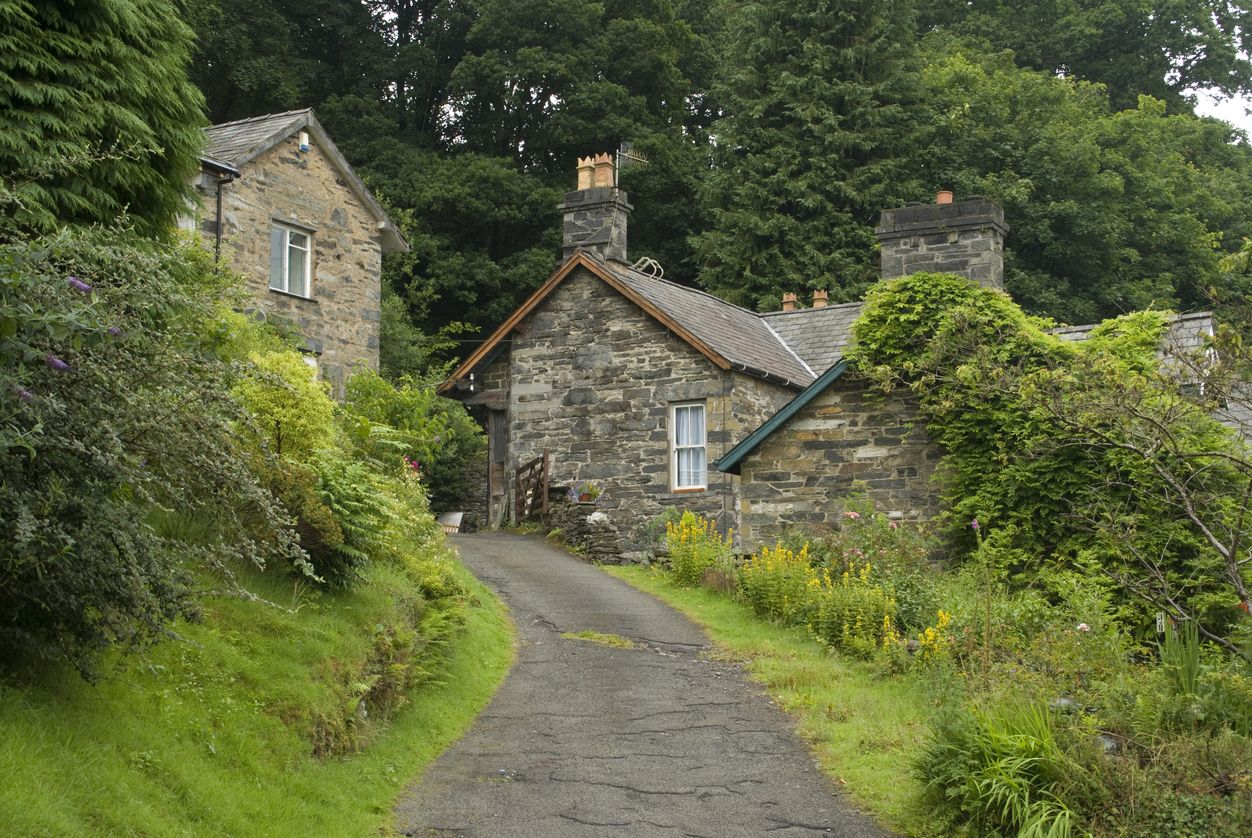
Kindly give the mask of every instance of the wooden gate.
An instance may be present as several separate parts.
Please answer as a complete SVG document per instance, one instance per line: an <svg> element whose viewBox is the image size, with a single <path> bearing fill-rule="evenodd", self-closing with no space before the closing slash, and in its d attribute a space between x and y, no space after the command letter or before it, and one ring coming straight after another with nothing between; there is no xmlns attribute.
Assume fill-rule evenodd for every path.
<svg viewBox="0 0 1252 838"><path fill-rule="evenodd" d="M515 473L515 498L516 520L520 522L539 513L548 513L549 465L549 452L545 449L542 456L519 466Z"/></svg>

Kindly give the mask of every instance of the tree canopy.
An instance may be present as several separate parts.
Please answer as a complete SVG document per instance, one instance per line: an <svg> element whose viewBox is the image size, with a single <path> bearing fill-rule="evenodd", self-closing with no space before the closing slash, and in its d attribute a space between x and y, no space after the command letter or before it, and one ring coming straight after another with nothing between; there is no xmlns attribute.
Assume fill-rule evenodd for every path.
<svg viewBox="0 0 1252 838"><path fill-rule="evenodd" d="M720 0L318 0L300 5L286 0L189 0L186 15L199 34L192 71L214 121L312 105L355 167L401 219L413 252L390 258L384 274L406 316L428 335L458 322L480 332L493 327L550 273L559 253L560 220L554 206L573 184L574 158L632 143L650 162L620 174L636 210L630 221L630 253L659 258L669 279L696 284L743 305L776 307L779 293L826 286L835 300L856 298L877 276L874 225L879 210L910 200L929 200L937 188L994 198L1007 209L1007 286L1027 311L1083 322L1150 305L1202 307L1214 289L1235 312L1249 284L1220 264L1252 234L1244 212L1252 186L1252 154L1244 136L1223 123L1195 116L1186 96L1198 87L1232 94L1247 90L1252 73L1241 51L1246 13L1240 4L1070 0L1041 4L813 0L740 3ZM420 355L436 365L447 359L437 350Z"/></svg>
<svg viewBox="0 0 1252 838"><path fill-rule="evenodd" d="M194 36L173 5L159 0L3 0L0 4L0 158L0 172L7 183L4 212L24 228L46 231L66 222L108 222L125 212L136 226L148 234L168 230L187 207L191 180L197 168L196 156L203 143L203 97L186 75Z"/></svg>

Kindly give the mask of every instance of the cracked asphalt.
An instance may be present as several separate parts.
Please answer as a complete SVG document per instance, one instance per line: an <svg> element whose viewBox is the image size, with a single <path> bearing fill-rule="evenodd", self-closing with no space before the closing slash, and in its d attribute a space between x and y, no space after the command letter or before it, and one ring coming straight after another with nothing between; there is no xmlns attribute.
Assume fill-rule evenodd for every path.
<svg viewBox="0 0 1252 838"><path fill-rule="evenodd" d="M735 838L739 836L845 836L849 838L890 835L854 807L816 767L804 744L792 732L791 722L736 665L706 659L708 641L700 629L668 606L535 538L495 533L453 537L467 566L505 599L517 624L520 645L515 664L495 697L468 733L430 766L422 780L407 791L396 808L396 826L407 836L586 838L595 836ZM636 648L616 648L560 635L581 630L620 635L636 642Z"/></svg>

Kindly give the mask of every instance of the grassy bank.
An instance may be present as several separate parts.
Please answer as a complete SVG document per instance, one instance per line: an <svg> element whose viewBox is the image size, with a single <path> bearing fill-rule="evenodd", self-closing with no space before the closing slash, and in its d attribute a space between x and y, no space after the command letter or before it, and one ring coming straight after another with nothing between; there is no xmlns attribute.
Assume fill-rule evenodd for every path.
<svg viewBox="0 0 1252 838"><path fill-rule="evenodd" d="M5 835L244 835L365 836L386 833L395 796L447 745L467 728L503 677L510 661L512 631L502 603L457 565L454 572L469 594L441 607L426 604L412 592L412 580L397 569L375 565L359 588L332 595L296 588L285 577L248 579L246 585L284 608L236 599L208 600L202 622L176 627L183 640L164 641L144 655L126 660L93 686L66 669L44 673L31 683L0 685L0 824ZM423 667L418 686L406 696L378 694L389 673L402 666ZM445 643L407 658L398 653L412 630L447 636Z"/></svg>
<svg viewBox="0 0 1252 838"><path fill-rule="evenodd" d="M879 679L872 665L835 656L801 629L788 629L760 620L748 607L709 589L676 586L667 574L640 567L604 567L606 571L668 603L704 627L723 657L742 663L752 678L764 685L775 701L797 719L799 733L809 742L822 768L864 808L890 827L911 834L926 834L926 816L915 806L921 789L910 772L910 765L935 706L919 683L909 678Z"/></svg>

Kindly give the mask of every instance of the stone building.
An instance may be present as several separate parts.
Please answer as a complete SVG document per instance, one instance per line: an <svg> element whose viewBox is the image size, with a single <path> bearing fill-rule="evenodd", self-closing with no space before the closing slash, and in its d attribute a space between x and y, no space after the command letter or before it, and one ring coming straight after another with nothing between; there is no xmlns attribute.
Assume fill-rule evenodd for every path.
<svg viewBox="0 0 1252 838"><path fill-rule="evenodd" d="M209 127L197 188L202 200L201 229L206 244L243 276L260 314L292 323L303 337L308 360L338 393L347 374L355 367L378 368L379 346L381 254L407 250L407 244L372 195L334 145L310 109L256 117Z"/></svg>
<svg viewBox="0 0 1252 838"><path fill-rule="evenodd" d="M609 156L580 160L578 188L564 199L564 263L440 387L480 412L490 437L490 474L482 492L489 506L488 525L498 526L510 516L513 469L549 451L552 483L565 486L593 480L605 488L602 507L616 528L624 551L637 547L645 525L668 506L690 509L714 518L723 530L734 527L745 550L770 541L788 527L837 524L851 492L863 490L876 507L898 520L924 521L938 512L938 492L933 480L941 452L927 438L915 405L906 396L870 393L843 356L862 303L828 305L826 291L814 291L809 308L798 308L795 294L784 295L782 311L756 313L661 278L650 260L628 261L625 238L631 206L615 181ZM1002 208L985 198L954 202L942 192L937 203L884 210L878 230L885 276L928 270L963 274L991 288L1002 287L1005 226ZM1212 323L1203 313L1179 318L1172 339L1184 342ZM1076 340L1086 336L1081 326L1061 336Z"/></svg>

